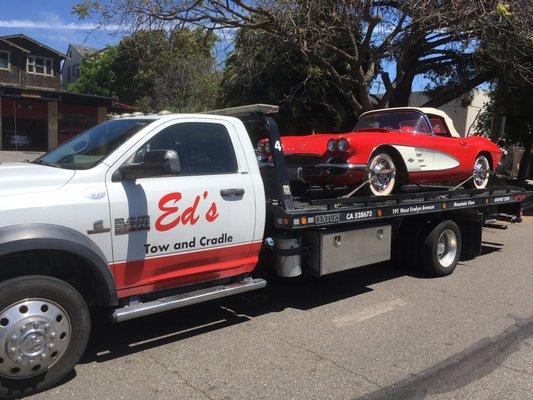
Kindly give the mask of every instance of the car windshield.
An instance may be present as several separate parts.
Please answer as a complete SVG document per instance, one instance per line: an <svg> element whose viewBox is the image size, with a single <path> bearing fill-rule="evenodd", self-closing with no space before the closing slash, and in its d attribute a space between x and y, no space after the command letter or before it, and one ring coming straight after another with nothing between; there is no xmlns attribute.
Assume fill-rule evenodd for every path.
<svg viewBox="0 0 533 400"><path fill-rule="evenodd" d="M68 169L79 170L91 168L95 166L128 139L154 120L148 119L125 119L107 121L81 133L63 144L34 161L33 163Z"/></svg>
<svg viewBox="0 0 533 400"><path fill-rule="evenodd" d="M378 129L393 130L408 133L430 133L431 131L426 118L420 112L408 110L388 110L390 111L375 112L363 115L356 124L354 131Z"/></svg>

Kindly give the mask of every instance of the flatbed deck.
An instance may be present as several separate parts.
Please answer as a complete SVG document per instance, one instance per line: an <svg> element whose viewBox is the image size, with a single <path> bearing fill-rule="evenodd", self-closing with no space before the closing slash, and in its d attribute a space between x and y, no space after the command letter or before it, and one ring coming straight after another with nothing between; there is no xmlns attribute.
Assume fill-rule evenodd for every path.
<svg viewBox="0 0 533 400"><path fill-rule="evenodd" d="M520 203L533 193L514 187L499 187L490 189L478 190L444 190L425 192L399 194L390 196L378 197L330 198L300 200L296 199L293 204L293 208L287 209L274 203L269 205L276 227L282 229L308 229L314 227L323 227L355 223L363 221L378 221L393 218L457 210L472 208L485 208L489 206L498 206L506 204Z"/></svg>

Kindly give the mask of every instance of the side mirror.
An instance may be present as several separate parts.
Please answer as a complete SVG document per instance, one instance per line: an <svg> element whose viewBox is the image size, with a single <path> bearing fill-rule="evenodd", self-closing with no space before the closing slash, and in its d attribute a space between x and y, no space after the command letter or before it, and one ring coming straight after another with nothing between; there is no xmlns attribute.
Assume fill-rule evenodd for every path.
<svg viewBox="0 0 533 400"><path fill-rule="evenodd" d="M140 163L131 163L122 165L117 172L121 173L119 177L112 177L118 180L135 180L141 178L176 175L180 174L180 166L179 157L176 151L172 150L153 150L146 153L142 162Z"/></svg>

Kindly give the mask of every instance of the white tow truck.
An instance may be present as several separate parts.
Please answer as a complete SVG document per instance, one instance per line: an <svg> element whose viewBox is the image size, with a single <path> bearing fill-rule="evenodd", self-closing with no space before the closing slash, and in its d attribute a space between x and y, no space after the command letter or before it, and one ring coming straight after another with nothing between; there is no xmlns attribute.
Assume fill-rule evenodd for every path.
<svg viewBox="0 0 533 400"><path fill-rule="evenodd" d="M38 392L56 384L70 372L83 354L91 331L90 307L109 314L115 323L264 287L267 281L256 273L259 263L287 278L307 273L319 276L395 258L440 277L452 273L460 259L479 255L483 223L494 217L520 222L520 203L530 194L518 188L500 187L481 190L426 188L386 197L345 197L339 190L314 190L298 198L292 196L277 124L270 115L277 107L260 105L215 111L209 114L181 114L125 116L109 120L79 135L33 162L0 164L0 397L11 398ZM268 137L272 146L272 160L259 163L251 138Z"/></svg>

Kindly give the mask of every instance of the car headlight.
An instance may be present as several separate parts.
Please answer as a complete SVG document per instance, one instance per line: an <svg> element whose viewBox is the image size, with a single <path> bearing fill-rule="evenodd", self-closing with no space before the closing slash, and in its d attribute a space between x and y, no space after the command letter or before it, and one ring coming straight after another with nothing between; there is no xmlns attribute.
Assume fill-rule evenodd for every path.
<svg viewBox="0 0 533 400"><path fill-rule="evenodd" d="M332 152L336 150L337 148L337 141L333 139L330 139L327 143L327 147L328 151Z"/></svg>
<svg viewBox="0 0 533 400"><path fill-rule="evenodd" d="M345 151L348 149L348 142L347 140L343 138L338 141L338 145L337 145L339 150L344 152Z"/></svg>

